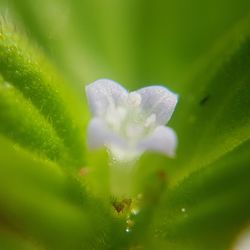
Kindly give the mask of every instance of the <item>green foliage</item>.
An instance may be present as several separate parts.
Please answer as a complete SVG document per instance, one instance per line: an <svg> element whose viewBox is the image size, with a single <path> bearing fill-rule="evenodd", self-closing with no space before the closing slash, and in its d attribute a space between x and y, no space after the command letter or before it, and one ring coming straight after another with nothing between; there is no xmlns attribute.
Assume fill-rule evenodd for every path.
<svg viewBox="0 0 250 250"><path fill-rule="evenodd" d="M155 240L167 240L162 243L166 248L171 246L175 249L229 249L233 242L233 239L250 218L249 211L250 202L248 194L249 186L249 153L250 147L249 140L230 153L204 168L191 174L176 187L167 191L157 209L154 223L151 229L155 234Z"/></svg>
<svg viewBox="0 0 250 250"><path fill-rule="evenodd" d="M111 218L109 210L103 206L100 202L87 196L84 187L74 178L63 172L60 167L48 161L32 159L32 155L21 150L17 150L13 148L11 143L1 138L1 148L0 152L1 160L0 176L1 218L1 227L4 234L10 234L18 235L24 240L28 237L33 242L35 242L46 249L66 249L82 247L85 249L92 249L99 248L103 244L109 244L110 238L106 235L112 225L115 229L117 223ZM6 238L2 237L4 243ZM96 236L100 239L95 240Z"/></svg>
<svg viewBox="0 0 250 250"><path fill-rule="evenodd" d="M14 141L14 143L18 143L23 146L35 151L39 154L44 154L49 158L57 161L61 158L63 160L66 151L64 147L63 143L57 135L52 126L51 126L31 103L21 95L21 93L6 82L2 82L0 86L0 97L1 95L0 104L1 109L0 116L1 121L0 126L1 133L8 137Z"/></svg>
<svg viewBox="0 0 250 250"><path fill-rule="evenodd" d="M235 41L232 42L231 36L226 36L223 41L224 51L219 51L224 57L216 59L212 58L212 62L208 64L208 67L204 70L194 79L192 88L186 92L185 98L181 104L184 107L179 116L175 121L182 137L183 141L179 152L183 155L178 163L183 170L175 174L184 176L186 172L193 171L212 162L249 139L250 114L249 111L250 102L248 97L250 93L249 86L250 76L249 69L250 63L249 56L250 54L249 17L237 27L240 36L233 30L234 37ZM211 65L214 60L220 61L216 66ZM192 139L192 147L187 147ZM227 45L230 41L232 44L229 49ZM180 120L185 120L185 123L181 123Z"/></svg>
<svg viewBox="0 0 250 250"><path fill-rule="evenodd" d="M56 132L70 152L75 163L71 163L79 167L84 164L83 153L84 149L83 136L79 128L84 125L84 114L80 111L80 108L75 100L71 90L68 90L63 81L55 71L52 66L48 64L39 52L35 50L27 50L21 39L8 27L3 24L0 36L0 64L1 74L4 80L22 92L23 96L29 100L46 120L46 121L52 125Z"/></svg>
<svg viewBox="0 0 250 250"><path fill-rule="evenodd" d="M2 12L8 8L9 14L3 14L0 26L0 248L5 250L24 249L122 249L228 250L232 248L236 238L250 221L249 179L250 175L250 98L250 50L249 1L204 1L201 7L199 1L176 3L168 1L77 1L56 0L52 1L9 0L2 3ZM179 145L176 159L167 159L160 155L147 153L137 163L131 175L116 175L116 182L127 196L116 198L114 188L111 184L114 173L109 165L107 153L103 150L92 152L86 150L86 128L89 118L83 85L99 77L107 77L126 82L131 89L139 88L144 81L169 83L171 88L180 93L180 101L170 125L177 130ZM185 24L180 21L182 15ZM132 213L139 209L139 214Z"/></svg>

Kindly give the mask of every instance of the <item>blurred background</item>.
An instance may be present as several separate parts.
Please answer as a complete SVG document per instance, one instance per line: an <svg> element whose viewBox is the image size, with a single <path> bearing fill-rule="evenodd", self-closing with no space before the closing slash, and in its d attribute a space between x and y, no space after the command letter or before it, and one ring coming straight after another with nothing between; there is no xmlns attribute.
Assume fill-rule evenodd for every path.
<svg viewBox="0 0 250 250"><path fill-rule="evenodd" d="M249 28L250 0L244 0L87 0L0 0L1 24L12 23L8 42L0 38L0 59L0 166L0 193L0 250L3 243L12 244L15 237L18 246L5 249L67 249L109 249L110 244L116 250L125 242L124 249L140 249L141 242L150 249L171 249L176 244L174 250L195 250L228 249L249 220L249 184L250 113L249 104L249 55L250 51ZM146 85L163 84L180 95L180 100L170 125L176 130L179 140L177 156L174 160L160 155L147 153L137 163L137 172L134 179L135 189L148 193L149 198L135 223L138 227L129 239L125 237L125 220L118 222L110 212L110 190L108 161L105 152L89 152L86 148L86 127L90 117L86 103L84 86L99 78L111 78L130 90L134 90ZM65 81L77 91L80 102L75 101L77 95L63 88ZM47 73L47 58L54 64L58 71ZM20 42L14 34L20 34L28 39ZM86 166L92 168L86 182L85 174ZM23 239L25 247L20 248L19 237ZM31 241L36 244L33 248L25 244ZM46 248L36 248L37 242ZM39 50L46 56L40 57ZM12 47L11 38L16 41ZM59 72L59 77L52 78ZM20 46L20 51L14 48ZM21 50L22 56L18 57Z"/></svg>
<svg viewBox="0 0 250 250"><path fill-rule="evenodd" d="M250 2L246 0L217 0L203 1L193 0L189 1L181 0L172 1L168 0L93 0L89 1L79 0L68 1L64 0L2 0L1 8L3 15L11 16L20 21L20 24L24 26L28 36L34 38L38 44L58 66L64 73L66 72L72 83L79 86L83 83L88 83L98 78L103 77L111 78L132 89L149 84L166 84L177 92L181 92L186 84L190 84L187 80L199 66L200 62L213 45L215 41L226 33L239 20L247 14L250 8Z"/></svg>

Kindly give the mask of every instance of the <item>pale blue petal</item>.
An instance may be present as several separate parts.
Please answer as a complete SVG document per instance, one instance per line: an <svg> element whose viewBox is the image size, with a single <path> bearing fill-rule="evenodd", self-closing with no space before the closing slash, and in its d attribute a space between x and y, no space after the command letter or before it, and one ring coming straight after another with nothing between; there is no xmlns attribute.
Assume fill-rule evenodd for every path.
<svg viewBox="0 0 250 250"><path fill-rule="evenodd" d="M114 81L107 79L100 79L93 82L93 83L86 86L86 92L89 104L91 108L91 110L94 116L102 116L106 113L109 108L111 109L124 104L127 100L128 93L127 90L120 85Z"/></svg>
<svg viewBox="0 0 250 250"><path fill-rule="evenodd" d="M123 148L127 147L127 142L121 137L113 132L106 124L102 119L98 118L93 118L90 122L88 128L87 136L88 146L93 149L95 148L99 148L103 146L112 145L116 145L119 147Z"/></svg>
<svg viewBox="0 0 250 250"><path fill-rule="evenodd" d="M146 150L159 152L171 157L174 157L177 144L177 136L174 130L168 127L164 126L160 126L155 129L151 135L144 139L142 139L138 145L138 148L143 150L146 151Z"/></svg>
<svg viewBox="0 0 250 250"><path fill-rule="evenodd" d="M135 91L140 94L142 99L141 102L141 106L143 110L147 116L154 114L156 115L156 124L161 125L165 125L170 119L175 109L178 99L178 95L172 92L168 89L162 86L150 86L137 90L139 91Z"/></svg>

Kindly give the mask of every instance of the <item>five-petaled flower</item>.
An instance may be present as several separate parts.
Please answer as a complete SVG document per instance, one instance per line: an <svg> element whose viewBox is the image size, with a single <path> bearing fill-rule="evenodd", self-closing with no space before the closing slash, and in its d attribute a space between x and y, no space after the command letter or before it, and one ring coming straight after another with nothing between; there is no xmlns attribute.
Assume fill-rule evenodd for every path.
<svg viewBox="0 0 250 250"><path fill-rule="evenodd" d="M136 91L130 92L114 81L106 79L100 79L86 86L86 91L88 100L93 116L88 128L88 144L90 148L98 148L105 145L109 150L114 158L121 161L130 161L139 157L145 150L157 151L171 157L175 157L175 151L177 143L177 137L175 131L165 125L170 119L175 109L179 96L162 86L151 86L140 89Z"/></svg>

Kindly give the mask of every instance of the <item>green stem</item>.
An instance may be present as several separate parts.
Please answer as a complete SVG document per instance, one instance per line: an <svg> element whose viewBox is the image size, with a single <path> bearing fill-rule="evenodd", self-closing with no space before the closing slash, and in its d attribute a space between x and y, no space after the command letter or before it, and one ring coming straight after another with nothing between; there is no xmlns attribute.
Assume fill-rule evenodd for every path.
<svg viewBox="0 0 250 250"><path fill-rule="evenodd" d="M132 195L133 191L133 179L135 171L133 163L128 163L112 162L110 165L110 184L111 192L114 196L123 197L127 197Z"/></svg>

